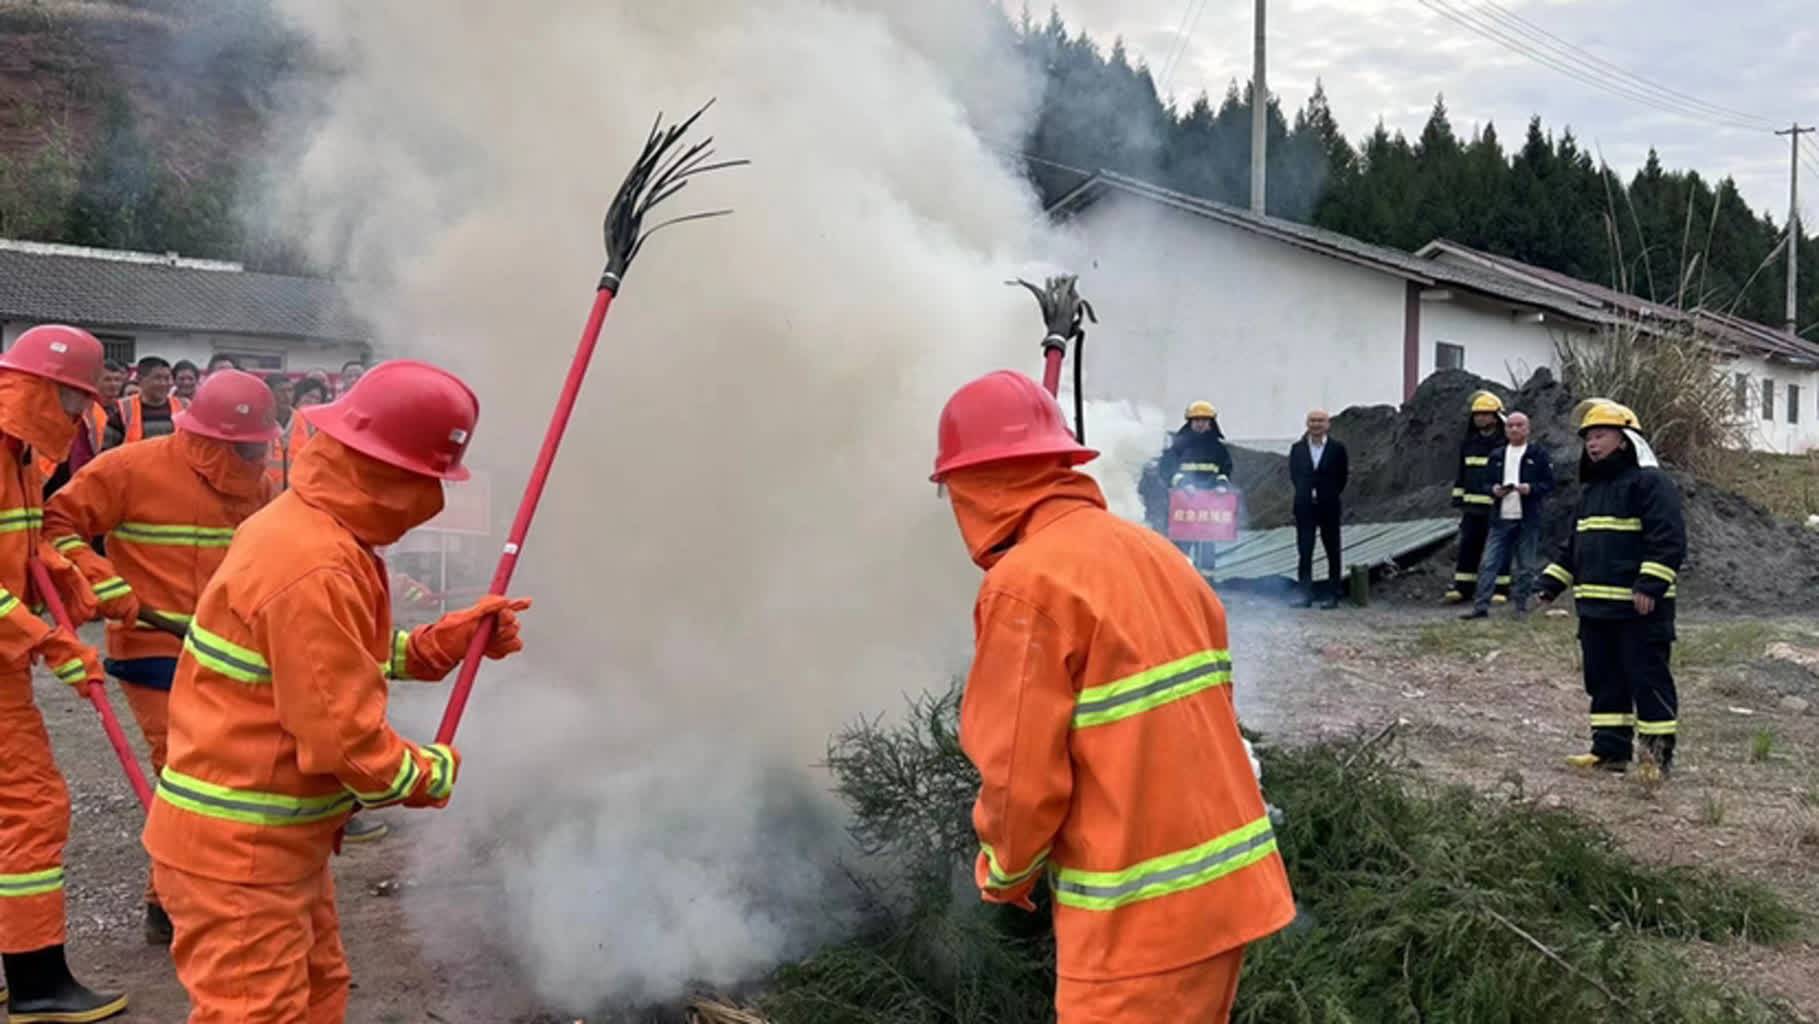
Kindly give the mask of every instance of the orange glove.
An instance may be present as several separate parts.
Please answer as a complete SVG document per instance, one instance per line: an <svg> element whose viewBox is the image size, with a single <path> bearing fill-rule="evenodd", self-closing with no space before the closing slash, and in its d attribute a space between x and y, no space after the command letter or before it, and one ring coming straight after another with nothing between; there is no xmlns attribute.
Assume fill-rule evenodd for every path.
<svg viewBox="0 0 1819 1024"><path fill-rule="evenodd" d="M54 587L70 618L72 626L79 626L95 619L99 609L98 599L92 587L78 568L47 542L40 542L36 554L48 570Z"/></svg>
<svg viewBox="0 0 1819 1024"><path fill-rule="evenodd" d="M80 642L71 632L60 627L51 631L36 645L35 650L44 663L61 681L81 690L90 679L98 680L104 677L99 656L93 648Z"/></svg>
<svg viewBox="0 0 1819 1024"><path fill-rule="evenodd" d="M497 615L497 624L485 653L488 658L498 660L523 649L517 614L532 606L529 598L510 598L488 595L467 609L447 615L435 622L418 630L411 638L414 653L420 657L441 677L460 663L475 633L488 615Z"/></svg>

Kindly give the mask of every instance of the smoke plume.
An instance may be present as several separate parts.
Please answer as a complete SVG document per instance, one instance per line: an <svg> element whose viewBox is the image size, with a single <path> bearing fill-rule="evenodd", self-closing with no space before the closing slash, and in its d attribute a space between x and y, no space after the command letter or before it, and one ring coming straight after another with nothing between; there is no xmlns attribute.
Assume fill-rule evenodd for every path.
<svg viewBox="0 0 1819 1024"><path fill-rule="evenodd" d="M1040 327L1027 295L1001 283L1034 257L1058 258L1025 184L981 138L1018 138L1034 98L1011 54L1001 13L979 0L679 0L658 4L448 2L437 6L293 0L285 10L335 68L270 200L324 260L350 268L384 354L423 357L462 372L483 397L474 458L508 504L524 483L601 265L599 217L659 108L674 116L719 96L702 126L755 166L692 184L677 210L732 206L735 216L660 234L634 267L611 317L513 589L536 597L521 660L487 667L459 739L466 763L452 808L419 824L420 877L475 879L480 908L452 914L447 890L426 883L411 907L430 953L500 946L542 999L574 1012L747 978L840 928L842 832L813 765L840 723L901 705L900 694L939 686L965 659L976 575L928 478L936 412L954 386L990 368L1038 368ZM443 695L396 699L411 734L426 736Z"/></svg>

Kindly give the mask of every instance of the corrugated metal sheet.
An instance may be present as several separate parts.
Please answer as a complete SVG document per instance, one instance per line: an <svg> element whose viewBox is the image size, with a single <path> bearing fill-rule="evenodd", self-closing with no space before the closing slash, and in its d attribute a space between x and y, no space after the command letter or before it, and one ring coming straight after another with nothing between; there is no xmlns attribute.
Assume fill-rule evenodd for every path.
<svg viewBox="0 0 1819 1024"><path fill-rule="evenodd" d="M1347 524L1342 531L1342 568L1379 565L1448 539L1459 529L1456 517L1389 523ZM1296 531L1293 526L1246 533L1237 541L1217 546L1215 581L1264 579L1275 577L1296 578L1297 569ZM1320 581L1327 579L1324 550L1316 543L1314 562L1314 579Z"/></svg>

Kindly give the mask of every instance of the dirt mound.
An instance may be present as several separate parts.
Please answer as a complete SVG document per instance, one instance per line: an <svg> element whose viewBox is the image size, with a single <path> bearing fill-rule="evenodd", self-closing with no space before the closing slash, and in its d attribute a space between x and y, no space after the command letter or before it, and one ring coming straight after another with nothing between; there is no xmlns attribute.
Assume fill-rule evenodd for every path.
<svg viewBox="0 0 1819 1024"><path fill-rule="evenodd" d="M1550 554L1567 538L1578 498L1579 440L1570 416L1578 400L1543 367L1516 391L1462 371L1441 371L1428 378L1401 408L1384 405L1348 408L1333 419L1333 435L1348 446L1352 475L1346 496L1346 522L1380 522L1458 515L1450 503L1459 443L1467 427L1470 395L1483 388L1498 393L1509 410L1526 412L1531 419L1532 442L1549 449L1560 486L1545 508L1543 553ZM1684 597L1703 607L1729 611L1819 609L1819 534L1776 517L1756 502L1670 468L1684 499L1690 549L1679 584ZM1284 457L1234 448L1238 482L1245 489L1249 526L1264 528L1292 523L1292 492ZM1422 571L1450 561L1456 549L1449 543L1407 574L1411 589L1437 590L1445 576Z"/></svg>

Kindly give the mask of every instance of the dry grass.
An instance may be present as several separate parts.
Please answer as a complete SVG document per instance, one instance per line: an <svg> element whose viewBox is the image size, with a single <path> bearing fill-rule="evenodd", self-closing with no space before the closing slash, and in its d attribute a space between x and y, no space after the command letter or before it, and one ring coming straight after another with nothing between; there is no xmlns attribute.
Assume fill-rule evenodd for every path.
<svg viewBox="0 0 1819 1024"><path fill-rule="evenodd" d="M1802 522L1810 515L1819 512L1819 452L1800 455L1739 451L1715 463L1708 478L1711 482L1756 502L1781 518Z"/></svg>
<svg viewBox="0 0 1819 1024"><path fill-rule="evenodd" d="M1645 332L1635 323L1608 328L1587 343L1563 337L1555 343L1562 381L1575 395L1607 397L1623 403L1636 413L1645 435L1663 460L1705 476L1737 451L1747 447L1746 421L1736 413L1734 383L1720 352L1689 328L1673 328L1661 333Z"/></svg>

